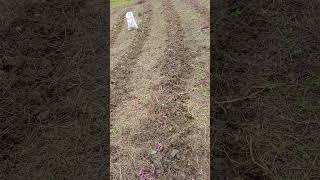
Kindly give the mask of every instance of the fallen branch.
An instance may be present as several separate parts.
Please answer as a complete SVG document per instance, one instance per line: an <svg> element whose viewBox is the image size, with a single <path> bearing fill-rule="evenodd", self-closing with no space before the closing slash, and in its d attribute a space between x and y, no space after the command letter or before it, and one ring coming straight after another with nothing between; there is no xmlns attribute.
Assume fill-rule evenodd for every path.
<svg viewBox="0 0 320 180"><path fill-rule="evenodd" d="M253 163L255 164L263 170L273 178L275 179L275 177L272 171L268 168L264 166L255 160L253 150L252 142L252 138L253 137L249 136L249 142L247 138L247 141L249 146L250 156Z"/></svg>
<svg viewBox="0 0 320 180"><path fill-rule="evenodd" d="M225 101L220 101L222 102L215 101L214 103L219 105L228 103L232 103L245 100L255 98L257 97L255 96L262 92L266 89L267 89L266 87L264 88L263 89L256 92L248 96L237 98Z"/></svg>

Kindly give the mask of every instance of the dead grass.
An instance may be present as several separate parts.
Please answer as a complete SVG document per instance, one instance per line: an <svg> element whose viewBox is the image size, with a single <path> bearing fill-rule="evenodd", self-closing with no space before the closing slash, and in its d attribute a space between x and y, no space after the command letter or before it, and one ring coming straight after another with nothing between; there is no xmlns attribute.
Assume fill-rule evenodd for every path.
<svg viewBox="0 0 320 180"><path fill-rule="evenodd" d="M316 179L320 178L319 143L319 92L319 42L320 32L318 28L320 24L319 17L320 13L319 9L320 5L318 1L311 0L305 1L258 1L245 0L233 2L217 2L218 7L214 26L215 30L213 39L214 55L213 59L215 64L212 73L214 80L215 115L213 121L215 127L213 136L215 142L214 147L215 171L232 179L293 179ZM226 101L222 104L218 102Z"/></svg>
<svg viewBox="0 0 320 180"><path fill-rule="evenodd" d="M101 179L106 177L106 130L106 81L107 71L106 52L107 30L105 26L105 4L77 0L67 1L52 0L52 1L42 1L22 2L16 8L16 16L2 16L0 34L2 40L0 44L0 73L1 82L0 95L0 130L1 134L0 147L0 175L1 179ZM8 7L13 6L12 2L2 2ZM15 14L7 8L6 14Z"/></svg>

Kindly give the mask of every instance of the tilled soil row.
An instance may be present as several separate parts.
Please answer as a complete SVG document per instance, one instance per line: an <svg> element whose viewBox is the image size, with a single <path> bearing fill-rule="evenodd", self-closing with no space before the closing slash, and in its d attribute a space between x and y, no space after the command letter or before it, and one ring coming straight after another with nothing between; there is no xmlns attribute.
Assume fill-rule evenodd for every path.
<svg viewBox="0 0 320 180"><path fill-rule="evenodd" d="M188 4L189 2L190 4L193 8L194 9L204 17L206 21L207 20L209 23L210 19L210 14L209 9L201 5L201 1L200 3L199 0L188 0Z"/></svg>
<svg viewBox="0 0 320 180"><path fill-rule="evenodd" d="M122 11L118 17L117 18L116 22L112 28L111 31L110 43L110 47L112 47L116 41L124 25L123 18L125 15L125 11Z"/></svg>
<svg viewBox="0 0 320 180"><path fill-rule="evenodd" d="M186 93L188 76L192 72L192 68L189 63L192 56L189 50L185 45L186 43L184 40L185 33L181 24L179 15L174 6L171 0L163 0L163 5L166 24L166 33L168 37L167 44L164 55L159 61L158 67L161 69L161 80L159 84L153 87L153 100L151 103L150 116L151 118L141 125L141 129L145 129L146 134L142 135L138 135L134 138L137 145L151 140L161 142L163 149L160 153L147 157L152 165L152 170L150 167L149 172L154 177L161 179L170 179L174 178L183 179L196 177L196 169L192 166L197 163L192 160L192 148L188 140L188 135L193 133L190 122L193 118L188 111L186 103L189 98L187 91ZM174 153L179 152L178 156L172 155L172 149Z"/></svg>
<svg viewBox="0 0 320 180"><path fill-rule="evenodd" d="M136 31L138 31L133 40L131 45L129 47L127 52L120 58L120 62L112 69L111 74L111 108L111 112L122 102L127 98L128 91L127 84L133 71L132 68L135 65L138 58L142 51L142 48L148 37L149 36L152 13L151 5L148 3L143 4L144 11L143 20L144 24Z"/></svg>

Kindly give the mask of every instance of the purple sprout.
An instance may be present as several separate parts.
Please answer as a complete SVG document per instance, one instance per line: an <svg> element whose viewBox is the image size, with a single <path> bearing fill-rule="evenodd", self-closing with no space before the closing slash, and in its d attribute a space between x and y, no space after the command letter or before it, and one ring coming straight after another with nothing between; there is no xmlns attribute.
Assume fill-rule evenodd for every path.
<svg viewBox="0 0 320 180"><path fill-rule="evenodd" d="M142 167L139 171L139 179L142 180L147 180L146 176L145 175L144 170Z"/></svg>
<svg viewBox="0 0 320 180"><path fill-rule="evenodd" d="M156 146L156 151L159 152L160 152L161 148L161 144L159 143L157 143Z"/></svg>
<svg viewBox="0 0 320 180"><path fill-rule="evenodd" d="M162 118L160 118L160 126L162 127L167 125L167 118L168 118L166 114L162 115Z"/></svg>

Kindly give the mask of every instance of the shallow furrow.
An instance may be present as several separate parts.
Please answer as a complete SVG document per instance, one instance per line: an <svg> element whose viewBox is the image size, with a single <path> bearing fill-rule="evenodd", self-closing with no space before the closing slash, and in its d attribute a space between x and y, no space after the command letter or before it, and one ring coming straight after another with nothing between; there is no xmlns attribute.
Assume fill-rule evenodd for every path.
<svg viewBox="0 0 320 180"><path fill-rule="evenodd" d="M196 178L196 169L193 165L195 162L191 159L192 147L188 140L190 134L194 130L190 122L193 118L188 111L186 103L189 98L187 90L187 82L189 79L189 75L193 70L190 64L192 56L192 54L186 46L185 37L185 33L181 24L180 17L171 0L162 0L162 6L164 9L163 13L166 21L166 33L168 38L163 56L158 63L160 70L161 79L159 84L155 85L152 92L153 100L150 104L149 119L145 121L141 126L142 131L147 133L135 136L136 144L143 144L151 140L155 142L161 142L163 146L163 152L156 157L148 156L149 160L154 168L153 172L153 176L162 179L179 178L177 179ZM172 149L179 149L179 160L173 159L170 154Z"/></svg>
<svg viewBox="0 0 320 180"><path fill-rule="evenodd" d="M118 37L118 36L120 33L124 25L123 17L125 17L124 14L125 16L125 11L124 11L122 12L121 12L119 16L118 16L116 21L114 25L111 30L110 44L110 48L112 48Z"/></svg>
<svg viewBox="0 0 320 180"><path fill-rule="evenodd" d="M129 90L127 87L130 77L133 72L133 68L136 63L138 58L142 52L142 48L144 45L149 35L150 27L151 20L152 16L151 4L147 3L143 4L144 9L143 20L144 24L136 31L138 31L129 47L125 53L121 57L119 61L116 66L112 69L111 74L111 112L122 102L129 97L127 97Z"/></svg>

